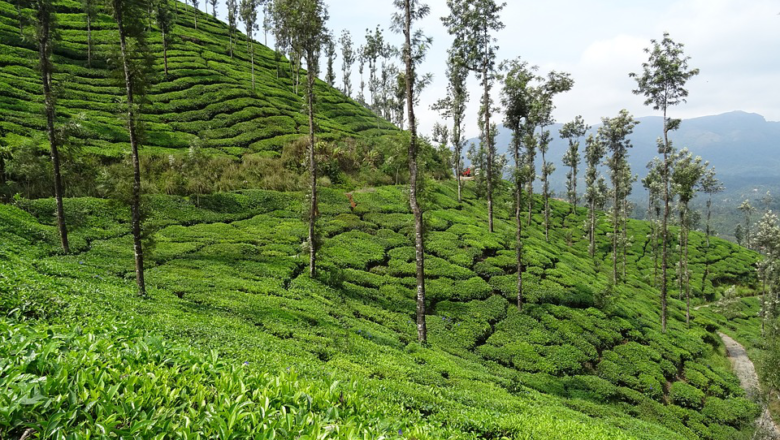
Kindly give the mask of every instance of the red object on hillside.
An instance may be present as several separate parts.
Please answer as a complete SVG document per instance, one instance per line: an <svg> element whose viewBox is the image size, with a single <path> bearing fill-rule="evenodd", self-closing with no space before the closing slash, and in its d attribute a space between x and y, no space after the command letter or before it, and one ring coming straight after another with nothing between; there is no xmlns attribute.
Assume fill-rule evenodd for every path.
<svg viewBox="0 0 780 440"><path fill-rule="evenodd" d="M462 172L462 176L467 177L471 177L471 172L472 174L471 168L469 167Z"/></svg>

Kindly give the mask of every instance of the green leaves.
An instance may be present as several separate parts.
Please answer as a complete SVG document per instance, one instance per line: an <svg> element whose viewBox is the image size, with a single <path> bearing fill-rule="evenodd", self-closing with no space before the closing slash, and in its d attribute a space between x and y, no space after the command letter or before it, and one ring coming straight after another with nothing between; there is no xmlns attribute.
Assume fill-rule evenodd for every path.
<svg viewBox="0 0 780 440"><path fill-rule="evenodd" d="M637 81L637 89L633 90L633 94L646 96L645 105L652 105L655 110L663 110L665 117L667 108L686 101L688 94L685 84L691 78L699 74L699 69L691 69L688 63L690 58L683 53L683 44L677 43L671 39L668 33L664 33L663 38L660 42L656 40L651 40L652 47L644 50L650 55L648 61L642 65L644 71L640 74L632 73L628 75Z"/></svg>
<svg viewBox="0 0 780 440"><path fill-rule="evenodd" d="M214 349L205 355L155 338L147 338L138 331L117 330L107 333L105 326L92 327L82 334L59 327L23 324L1 319L0 372L0 435L6 437L29 427L46 438L59 436L63 433L75 434L77 438L88 438L92 435L155 438L217 437L227 439L290 437L324 439L336 430L369 434L378 421L359 396L349 391L355 387L335 380L324 383L300 380L294 371L276 376L233 364L220 358ZM351 405L342 405L346 394Z"/></svg>

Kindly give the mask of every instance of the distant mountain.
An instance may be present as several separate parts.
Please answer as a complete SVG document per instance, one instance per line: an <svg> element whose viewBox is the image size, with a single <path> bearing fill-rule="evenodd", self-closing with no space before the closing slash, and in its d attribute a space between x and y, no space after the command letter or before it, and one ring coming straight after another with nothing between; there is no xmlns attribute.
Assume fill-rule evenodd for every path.
<svg viewBox="0 0 780 440"><path fill-rule="evenodd" d="M766 186L779 185L778 175L780 171L780 122L767 121L762 115L737 111L719 115L702 117L684 120L679 130L670 134L672 141L678 149L687 148L711 163L729 189L729 193ZM634 146L629 154L633 172L641 176L645 175L647 163L657 155L656 140L662 132L662 117L639 117L640 123L630 138ZM560 161L568 145L558 134L562 124L556 124L550 128L554 139L550 147L549 159L555 163L557 169L551 180L553 190L560 191L564 190L565 168ZM497 140L497 153L507 155L511 137L511 131L500 125ZM593 134L598 129L598 125L590 129ZM581 150L585 151L583 138ZM479 142L476 138L467 142ZM537 163L542 164L540 156Z"/></svg>
<svg viewBox="0 0 780 440"><path fill-rule="evenodd" d="M736 111L717 115L683 120L679 130L671 133L670 138L677 149L687 148L714 166L719 177L726 186L726 191L718 197L714 207L715 215L714 219L715 227L723 236L730 238L736 224L740 219L735 210L736 206L743 200L748 199L759 209L780 209L779 197L767 205L763 199L768 191L777 196L780 192L780 122L767 121L762 115ZM646 175L646 166L657 154L656 140L662 133L662 117L639 117L640 123L630 138L633 145L628 157L633 171L640 179ZM565 177L567 170L561 160L567 148L567 142L559 137L559 131L563 124L556 124L550 128L554 138L547 158L556 165L556 171L551 177L551 188L555 192L562 195L565 190ZM511 139L511 133L507 128L500 126L497 138L497 153L509 155L508 149ZM643 208L645 195L641 183L637 182L634 187L634 200ZM635 213L638 218L644 216L644 210L640 207ZM540 170L541 158L537 156L537 170ZM595 125L589 133L595 133L599 125ZM584 182L580 181L580 194L584 189ZM470 139L467 144L476 143L479 139ZM581 143L581 155L584 150L584 138Z"/></svg>

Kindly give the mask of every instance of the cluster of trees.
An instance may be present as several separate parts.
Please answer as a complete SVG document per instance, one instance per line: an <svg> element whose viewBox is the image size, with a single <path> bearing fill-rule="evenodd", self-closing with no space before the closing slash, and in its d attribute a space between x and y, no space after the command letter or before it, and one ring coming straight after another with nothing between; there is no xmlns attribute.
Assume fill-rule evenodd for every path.
<svg viewBox="0 0 780 440"><path fill-rule="evenodd" d="M404 130L408 122L406 79L407 75L403 54L404 46L396 47L385 38L385 30L378 24L374 29L366 29L364 44L356 45L349 30L343 30L337 42L331 35L326 48L327 60L327 73L325 79L331 86L337 86L337 76L333 67L336 59L341 53L341 84L339 88L342 92L373 111L377 116L393 123ZM434 79L429 73L415 79L415 88L420 92ZM360 80L357 90L352 89L352 72L357 63ZM396 23L391 23L391 31L397 32ZM401 60L401 65L396 64L395 60ZM367 73L367 80L363 75ZM336 42L339 46L337 52Z"/></svg>
<svg viewBox="0 0 780 440"><path fill-rule="evenodd" d="M126 93L122 108L129 139L131 154L132 181L126 202L130 204L136 278L139 295L145 296L143 230L141 158L139 153L143 140L140 118L151 73L151 53L146 43L154 21L161 34L163 45L164 73L167 78L167 47L175 30L176 15L170 0L83 0L83 6L87 22L88 64L95 58L91 36L91 23L99 12L110 14L116 25L117 37L114 41L118 58L109 60ZM227 5L231 56L238 17L243 21L248 33L247 43L252 67L252 85L254 89L253 31L258 30L257 15L261 6L267 5L266 11L270 13L277 42L304 59L308 67L305 100L309 123L308 152L308 170L310 177L308 217L310 258L309 271L312 277L316 274L317 173L315 107L316 99L314 85L318 71L319 57L329 38L325 24L329 16L323 0L275 0L268 2L261 0L229 0ZM69 138L68 124L58 127L53 79L54 65L52 61L53 50L58 41L56 8L53 0L19 0L20 32L24 33L24 25L30 21L33 25L33 36L38 48L39 68L42 82L57 212L57 220L63 251L70 253L63 201L64 193L61 169L60 148ZM7 146L3 145L0 153L3 184L5 180L5 159ZM191 0L196 9L193 19L196 28L199 1ZM210 0L212 12L216 18L217 0ZM25 17L21 9L34 11L34 17Z"/></svg>
<svg viewBox="0 0 780 440"><path fill-rule="evenodd" d="M245 26L254 89L254 33L260 30L259 12L263 10L262 29L273 33L279 53L287 53L291 61L294 93L298 94L300 65L305 62L307 69L302 100L309 122L306 150L309 202L307 206L309 273L313 278L317 272L318 164L322 158L317 140L315 83L322 53L326 59L326 81L336 84L334 62L339 44L342 61L342 91L350 97L354 92L350 79L355 62L362 77L356 98L383 117L409 129L406 159L408 165L410 206L414 216L417 275L417 321L419 341L425 342L425 233L419 191L424 172L420 169L421 145L427 142L418 136L415 112L421 90L430 82L432 76L416 71L433 41L415 26L431 12L428 6L416 0L393 0L398 12L392 16L391 30L404 36L400 49L385 41L381 27L367 32L365 44L356 48L348 31L343 31L337 41L326 25L328 13L324 0L227 0L229 39L228 51L232 58L239 19ZM470 96L465 83L472 72L480 82L481 94L478 120L481 132L479 150L472 146L472 158L477 166L487 204L488 232L493 233L494 192L499 188L508 161L495 153L495 113L503 112L503 123L512 131L511 170L516 231L517 280L517 308L523 308L523 229L532 226L534 183L540 179L545 238L551 233L549 176L556 170L548 158L555 97L575 86L570 74L552 71L544 75L520 58L498 62L495 33L504 27L500 17L504 5L491 0L447 0L450 13L441 20L454 40L447 54L447 94L432 107L451 125L437 124L433 140L453 149L452 165L460 201L466 103ZM655 278L661 293L661 328L666 331L670 269L672 265L670 223L676 206L679 230L676 276L680 298L684 293L690 309L690 272L688 268L688 234L692 223L690 203L699 191L707 194L707 249L709 244L712 197L723 190L712 167L686 150L676 151L669 135L680 126L680 120L668 117L669 109L687 100L686 82L699 72L689 67L683 48L666 34L661 41L652 40L641 74L631 74L638 84L633 93L645 96L645 104L663 113L663 131L658 140L659 157L650 163L642 183L648 191L648 212L653 225L649 239L656 263ZM589 210L585 226L591 256L596 257L597 211L609 207L612 285L626 281L627 251L631 244L627 232L627 219L632 207L628 199L637 178L627 162L632 146L628 138L638 122L624 109L615 116L604 118L597 132L586 136L591 129L580 116L565 124L559 135L569 143L562 163L568 168L566 194L574 213L581 198ZM131 208L138 294L145 295L141 192L141 114L151 66L146 40L154 20L163 42L164 74L167 78L167 48L175 31L177 8L167 0L83 0L88 34L88 64L92 63L91 23L101 10L111 14L118 30L117 51L121 56L111 62L126 91L123 113L130 141L132 182L127 200ZM56 125L56 101L53 91L51 51L57 43L56 13L52 0L28 0L23 6L36 12L32 20L42 82L59 230L64 252L69 252L67 227L64 214L60 148L67 142L71 128ZM740 208L746 216L744 240L769 255L760 268L761 278L772 292L779 281L774 264L778 251L776 218L768 214L751 235L752 207L747 203ZM4 183L7 146L0 144L0 184ZM581 165L585 165L585 187L582 197L577 186ZM775 313L777 297L766 300L765 314ZM500 86L500 105L492 101L491 90ZM368 64L368 99L362 73ZM218 0L209 0L215 17ZM25 21L20 13L20 30L23 34ZM541 156L541 170L536 170L537 155ZM708 266L701 284L706 286ZM197 10L199 0L191 0Z"/></svg>
<svg viewBox="0 0 780 440"><path fill-rule="evenodd" d="M496 64L494 32L501 29L500 13L504 5L491 0L473 1L448 0L451 14L441 19L455 39L451 49L447 69L448 84L447 95L433 106L447 120L452 120L451 130L436 127L435 139L450 132L450 144L454 153L454 175L461 176L460 158L464 147L461 135L467 92L464 85L468 72L475 72L483 88L479 119L481 131L479 150L474 145L470 157L478 170L477 179L485 188L489 232L493 232L493 191L497 180L503 177L506 158L496 157L491 115L502 110L504 124L513 133L510 148L516 233L517 275L517 308L523 307L523 229L532 226L534 183L540 179L544 235L550 239L549 177L556 170L547 156L552 134L547 128L553 124L554 97L573 88L574 83L569 74L554 71L544 75L538 74L538 68L519 58ZM648 211L654 224L649 239L656 264L655 279L661 293L661 328L667 330L667 299L672 266L670 225L676 207L679 230L676 276L679 296L685 295L690 309L691 286L688 264L688 235L692 224L690 203L699 191L707 194L707 249L709 245L712 197L724 189L707 163L686 150L676 151L669 134L679 128L681 121L668 116L669 109L685 101L688 95L685 84L700 71L690 68L682 46L665 34L660 41L653 40L641 73L629 75L638 83L634 93L646 97L645 104L663 112L664 124L658 143L659 156L648 165L648 174L642 181L649 194ZM585 225L591 257L596 255L597 211L609 207L612 285L626 281L627 250L631 245L627 232L627 219L633 208L628 199L638 178L630 169L628 158L632 147L629 136L638 123L628 111L622 110L614 117L603 118L599 130L585 139L584 155L580 151L581 141L591 129L580 116L566 123L559 134L570 145L563 158L564 165L568 167L566 196L575 212L580 196L577 186L581 163L585 165L585 189L583 197L589 211ZM490 92L497 82L501 87L500 108L491 101ZM537 170L537 155L541 155L541 170ZM702 282L705 286L709 270L707 266ZM601 173L601 166L606 166L606 176Z"/></svg>
<svg viewBox="0 0 780 440"><path fill-rule="evenodd" d="M764 367L763 375L771 389L780 390L780 374L776 367L780 358L780 293L780 242L780 223L776 214L768 210L757 224L753 242L754 247L763 254L764 258L758 265L759 278L762 284L762 289L760 317L762 325L762 332L766 349L763 361Z"/></svg>

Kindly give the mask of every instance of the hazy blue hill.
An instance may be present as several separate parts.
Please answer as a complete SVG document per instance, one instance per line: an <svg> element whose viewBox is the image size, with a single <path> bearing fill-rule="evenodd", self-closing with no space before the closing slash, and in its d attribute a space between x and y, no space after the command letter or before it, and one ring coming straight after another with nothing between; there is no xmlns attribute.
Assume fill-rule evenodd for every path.
<svg viewBox="0 0 780 440"><path fill-rule="evenodd" d="M725 212L745 199L759 199L769 190L774 194L780 193L780 184L777 178L780 165L780 122L767 121L762 115L736 111L727 113L684 120L679 130L670 136L677 149L687 148L697 155L701 156L716 168L720 179L725 183L728 190L718 197L721 204L717 207ZM651 116L639 118L640 123L631 137L634 147L630 153L630 161L633 172L643 177L646 173L646 165L657 153L656 140L662 132L662 117ZM557 136L562 124L555 124L551 129L554 139L551 145L548 159L557 165L551 180L553 190L562 194L564 190L566 170L561 161L567 146L566 141ZM511 133L500 125L497 141L497 152L509 154L508 149L511 139ZM721 221L720 228L724 236L732 232L734 224L733 220ZM635 198L644 197L641 184L637 183L635 187ZM595 134L598 125L590 130ZM539 156L537 168L542 163ZM584 149L584 139L580 148ZM474 138L468 142L477 142Z"/></svg>

